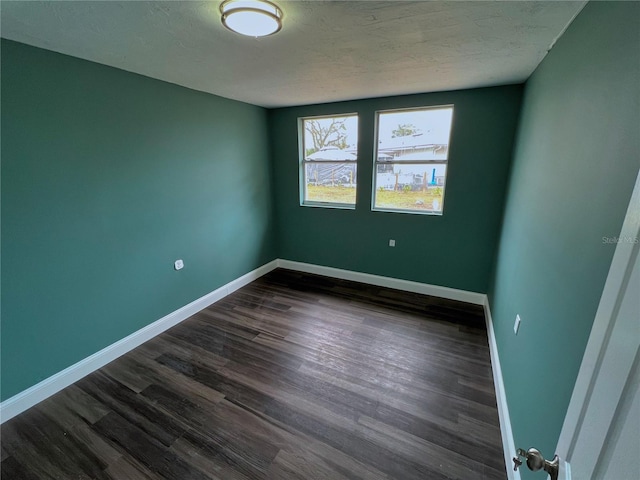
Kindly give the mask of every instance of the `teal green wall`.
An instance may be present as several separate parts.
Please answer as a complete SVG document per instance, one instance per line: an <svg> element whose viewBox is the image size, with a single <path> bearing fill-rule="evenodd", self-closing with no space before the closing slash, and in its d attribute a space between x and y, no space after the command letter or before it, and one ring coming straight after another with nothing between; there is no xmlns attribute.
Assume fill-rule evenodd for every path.
<svg viewBox="0 0 640 480"><path fill-rule="evenodd" d="M603 237L618 237L640 163L640 3L595 2L587 5L527 82L495 271L489 294L516 447L536 446L546 455L553 455L614 250L616 245L603 243ZM517 337L512 330L517 312L523 321ZM526 471L524 478L544 478Z"/></svg>
<svg viewBox="0 0 640 480"><path fill-rule="evenodd" d="M269 117L279 252L281 258L479 292L486 292L498 238L504 195L522 92L521 85L483 89L383 98L270 110ZM371 196L374 147L374 117L377 110L438 105L453 104L455 108L443 216L417 215L371 211ZM346 210L306 207L299 206L299 169L297 117L344 113L355 112L359 114L359 145L357 205L355 210ZM396 239L396 248L388 247L388 239Z"/></svg>
<svg viewBox="0 0 640 480"><path fill-rule="evenodd" d="M275 246L271 230L271 199L266 110L63 55L3 40L1 53L2 83L2 212L2 400L17 393L249 271L275 258ZM176 273L173 261L182 257L186 268Z"/></svg>

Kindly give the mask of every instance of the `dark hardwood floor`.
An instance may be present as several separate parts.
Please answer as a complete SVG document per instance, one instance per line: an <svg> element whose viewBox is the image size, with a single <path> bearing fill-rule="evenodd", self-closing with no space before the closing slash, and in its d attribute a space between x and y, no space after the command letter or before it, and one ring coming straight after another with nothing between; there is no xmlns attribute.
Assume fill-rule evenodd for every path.
<svg viewBox="0 0 640 480"><path fill-rule="evenodd" d="M1 426L1 479L222 479L459 479L506 479L486 331L482 307L279 269L250 284Z"/></svg>

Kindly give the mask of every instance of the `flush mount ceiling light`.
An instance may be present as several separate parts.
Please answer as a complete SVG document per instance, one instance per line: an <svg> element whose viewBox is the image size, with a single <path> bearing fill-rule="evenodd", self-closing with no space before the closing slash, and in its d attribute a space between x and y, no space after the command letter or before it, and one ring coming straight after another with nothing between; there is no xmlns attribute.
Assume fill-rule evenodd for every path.
<svg viewBox="0 0 640 480"><path fill-rule="evenodd" d="M221 19L224 26L233 31L245 35L255 37L259 37L271 35L278 32L282 27L282 10L275 4L267 0L226 0L220 5Z"/></svg>

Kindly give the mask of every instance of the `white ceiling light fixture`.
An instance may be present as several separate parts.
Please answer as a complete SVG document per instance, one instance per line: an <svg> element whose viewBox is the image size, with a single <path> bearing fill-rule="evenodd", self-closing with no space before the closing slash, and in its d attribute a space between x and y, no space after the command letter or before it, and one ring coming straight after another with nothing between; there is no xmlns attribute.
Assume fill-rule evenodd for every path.
<svg viewBox="0 0 640 480"><path fill-rule="evenodd" d="M221 18L223 25L229 29L240 34L253 37L261 37L274 34L281 30L282 26L282 10L275 4L267 0L225 0L220 6Z"/></svg>

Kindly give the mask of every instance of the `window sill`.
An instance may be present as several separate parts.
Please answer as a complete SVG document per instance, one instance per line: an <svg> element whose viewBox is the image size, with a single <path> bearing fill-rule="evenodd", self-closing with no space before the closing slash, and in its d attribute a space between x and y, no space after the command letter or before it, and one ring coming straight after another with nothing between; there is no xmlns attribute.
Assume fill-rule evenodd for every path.
<svg viewBox="0 0 640 480"><path fill-rule="evenodd" d="M407 214L418 215L439 216L443 216L443 212L441 211L438 212L434 211L405 210L400 209L382 208L371 208L372 212L392 213Z"/></svg>
<svg viewBox="0 0 640 480"><path fill-rule="evenodd" d="M307 202L299 204L302 207L323 208L334 209L351 210L355 210L355 205L353 204L326 203L325 203L311 203Z"/></svg>

